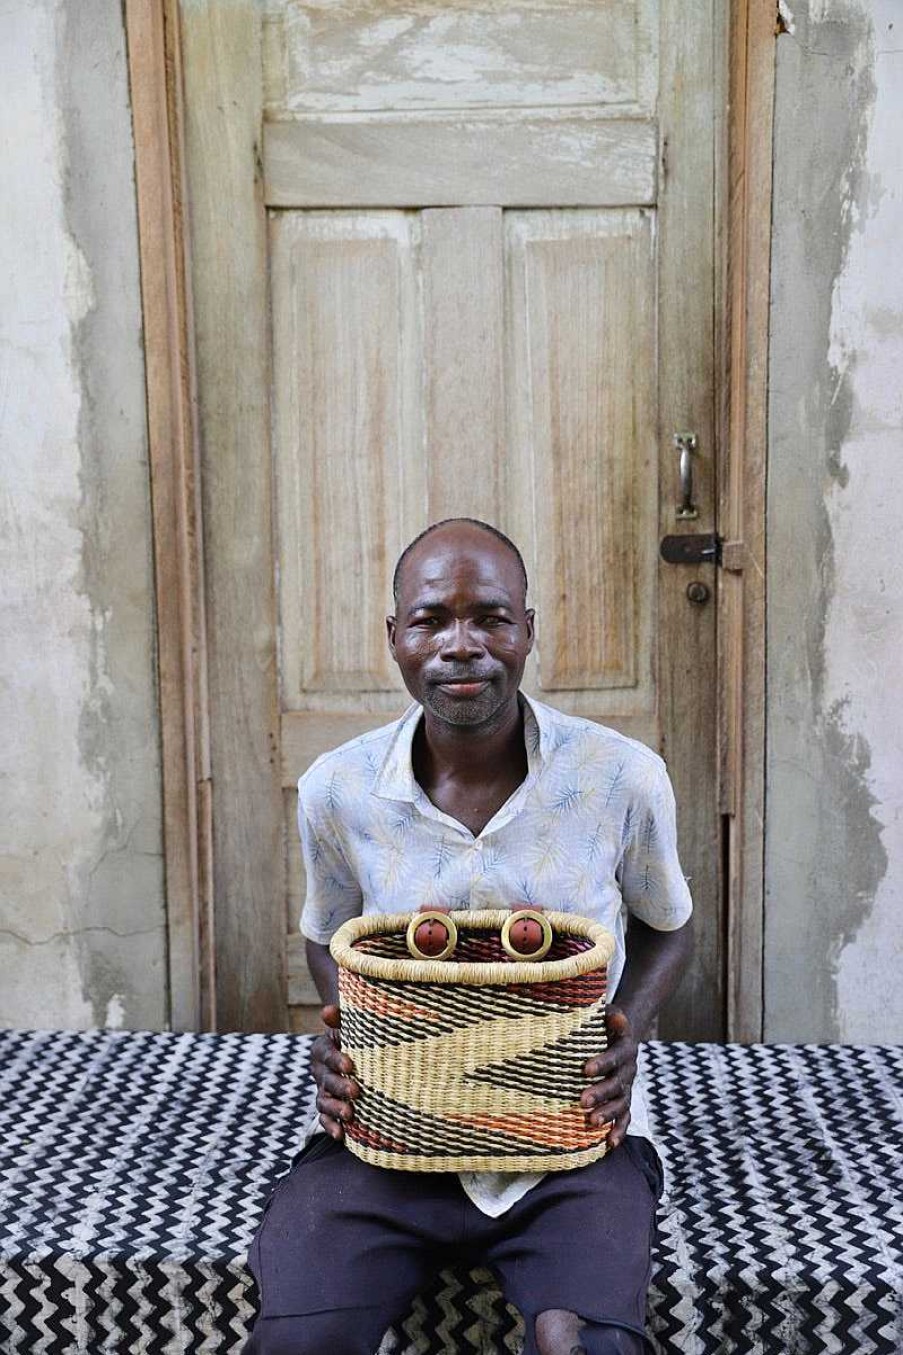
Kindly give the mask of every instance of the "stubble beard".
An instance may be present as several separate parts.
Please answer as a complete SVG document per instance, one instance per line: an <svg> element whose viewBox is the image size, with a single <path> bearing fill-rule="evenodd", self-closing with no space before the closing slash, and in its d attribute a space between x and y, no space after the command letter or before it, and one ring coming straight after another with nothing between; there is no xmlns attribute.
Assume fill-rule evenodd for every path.
<svg viewBox="0 0 903 1355"><path fill-rule="evenodd" d="M504 702L491 682L488 687L476 697L471 699L457 699L446 696L437 686L429 686L424 694L424 705L431 714L443 722L460 728L473 727L484 724L496 714Z"/></svg>

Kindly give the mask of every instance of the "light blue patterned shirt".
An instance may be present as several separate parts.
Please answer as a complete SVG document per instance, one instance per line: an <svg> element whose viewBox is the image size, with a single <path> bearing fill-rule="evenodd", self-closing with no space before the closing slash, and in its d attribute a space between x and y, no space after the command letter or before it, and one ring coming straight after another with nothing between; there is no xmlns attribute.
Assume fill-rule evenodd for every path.
<svg viewBox="0 0 903 1355"><path fill-rule="evenodd" d="M401 718L321 756L299 780L298 820L308 884L300 929L311 940L326 945L343 921L362 913L407 911L442 904L461 909L539 905L596 919L613 933L617 947L609 971L609 1001L614 997L624 966L627 913L662 931L682 927L692 912L691 897L677 857L674 797L663 760L644 745L592 721L567 715L522 694L528 775L478 835L434 805L413 777L411 749L422 707L413 704ZM493 1216L503 1212L542 1177L534 1173L462 1173L462 1185L477 1206ZM649 1136L644 1095L639 1075L633 1088L630 1132Z"/></svg>

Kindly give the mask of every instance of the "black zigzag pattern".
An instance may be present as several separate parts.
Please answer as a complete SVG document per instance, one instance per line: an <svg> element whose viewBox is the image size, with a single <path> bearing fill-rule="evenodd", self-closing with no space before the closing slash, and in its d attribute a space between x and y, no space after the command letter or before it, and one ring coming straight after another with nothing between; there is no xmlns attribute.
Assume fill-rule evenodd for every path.
<svg viewBox="0 0 903 1355"><path fill-rule="evenodd" d="M400 1004L413 1003L418 1007L434 1011L448 1028L461 1028L471 1025L481 1025L486 1019L487 1006L491 1008L494 1016L520 1020L530 1015L542 1018L555 1010L554 995L560 991L562 1005L568 1007L570 994L565 983L543 985L547 997L534 997L524 987L514 987L423 983L417 986L413 997L410 985L381 980L374 988L381 1001L392 998ZM604 993L604 977L594 975L585 981L585 989L592 984ZM416 1020L410 1024L410 1038L417 1038L423 1029ZM355 976L355 981L369 982L362 976Z"/></svg>
<svg viewBox="0 0 903 1355"><path fill-rule="evenodd" d="M670 1187L660 1229L652 1322L664 1350L712 1351L887 1352L903 1350L903 1194L900 1190L903 1143L899 1094L903 1057L901 1050L790 1046L697 1046L651 1044L647 1049L654 1129L668 1156ZM690 1341L687 1317L695 1324Z"/></svg>
<svg viewBox="0 0 903 1355"><path fill-rule="evenodd" d="M466 1074L466 1081L539 1094L548 1088L550 1095L562 1096L564 1087L577 1100L588 1081L582 1074L582 1067L588 1059L601 1053L606 1048L605 1007L601 1004L595 1013L589 1012L585 1024L568 1034L532 1050L528 1060L522 1056L486 1065Z"/></svg>
<svg viewBox="0 0 903 1355"><path fill-rule="evenodd" d="M0 1355L240 1355L254 1318L255 1296L245 1257L266 1200L297 1151L314 1103L308 1068L309 1038L288 1036L1 1032L0 1037ZM643 1049L656 1139L668 1167L669 1187L660 1215L650 1302L650 1327L663 1355L846 1355L899 1355L903 1348L903 1050L829 1046L724 1046L651 1043ZM383 1355L519 1355L522 1321L483 1272L444 1272L385 1337Z"/></svg>
<svg viewBox="0 0 903 1355"><path fill-rule="evenodd" d="M313 1090L308 1067L309 1040L288 1036L234 1036L5 1032L0 1035L0 1351L26 1355L87 1355L140 1351L148 1355L241 1350L254 1316L252 1285L246 1264L247 1248L272 1188L298 1149L310 1115Z"/></svg>
<svg viewBox="0 0 903 1355"><path fill-rule="evenodd" d="M497 1137L490 1132L471 1125L453 1124L422 1111L413 1117L409 1106L373 1089L362 1093L357 1105L366 1105L368 1127L383 1140L392 1141L400 1137L403 1141L406 1153L419 1154L425 1157L477 1155L488 1157L495 1153L502 1157L509 1151L512 1155L512 1170L517 1170L517 1157L525 1153L549 1155L569 1152L566 1146L557 1147L539 1139L521 1138L518 1150L508 1147L508 1140L500 1149Z"/></svg>

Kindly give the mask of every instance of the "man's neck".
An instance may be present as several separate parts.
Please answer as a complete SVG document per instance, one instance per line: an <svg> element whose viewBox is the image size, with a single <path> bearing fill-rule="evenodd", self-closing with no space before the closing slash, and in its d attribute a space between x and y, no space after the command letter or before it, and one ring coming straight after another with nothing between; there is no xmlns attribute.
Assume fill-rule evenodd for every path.
<svg viewBox="0 0 903 1355"><path fill-rule="evenodd" d="M512 703L499 712L485 725L466 727L455 726L438 720L427 709L415 735L413 753L415 775L419 783L426 788L439 782L450 780L462 785L493 784L516 777L519 782L526 775L527 765L521 705L517 697Z"/></svg>

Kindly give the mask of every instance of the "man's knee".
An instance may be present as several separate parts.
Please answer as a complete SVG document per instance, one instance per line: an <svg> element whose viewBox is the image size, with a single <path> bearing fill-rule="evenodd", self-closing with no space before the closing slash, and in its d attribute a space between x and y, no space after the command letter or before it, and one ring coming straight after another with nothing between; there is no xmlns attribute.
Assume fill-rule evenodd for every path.
<svg viewBox="0 0 903 1355"><path fill-rule="evenodd" d="M585 1320L575 1313L563 1310L549 1310L538 1315L535 1324L535 1348L539 1355L645 1355L646 1343L641 1336L624 1328Z"/></svg>
<svg viewBox="0 0 903 1355"><path fill-rule="evenodd" d="M379 1345L382 1331L373 1338L370 1329L373 1323L359 1310L337 1310L333 1312L259 1319L241 1355L372 1355Z"/></svg>

